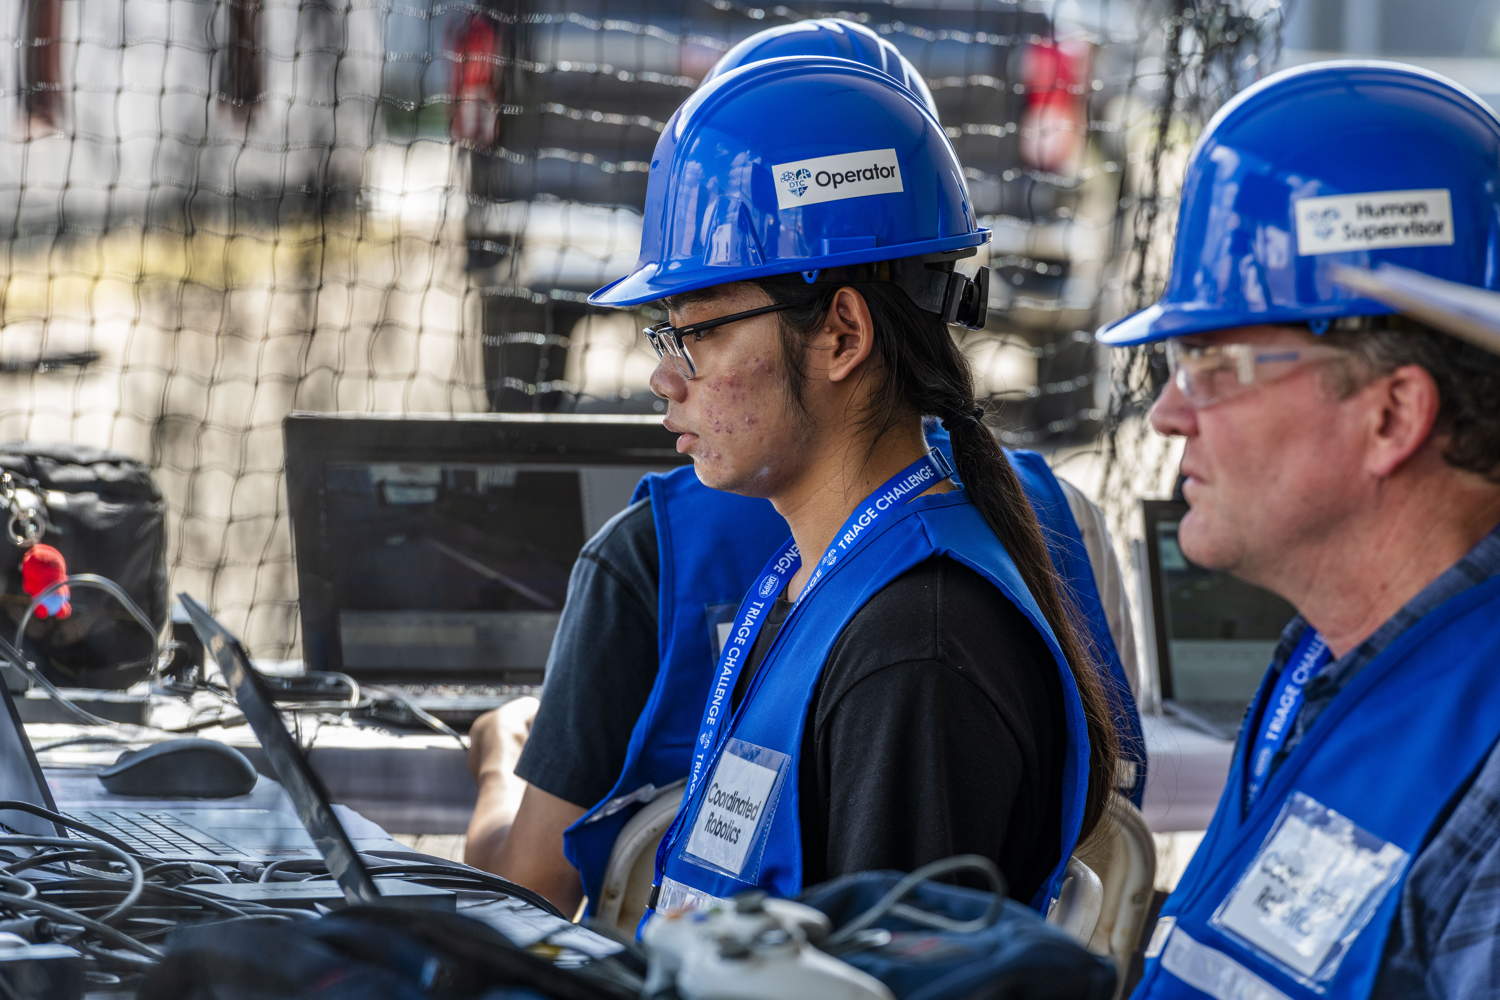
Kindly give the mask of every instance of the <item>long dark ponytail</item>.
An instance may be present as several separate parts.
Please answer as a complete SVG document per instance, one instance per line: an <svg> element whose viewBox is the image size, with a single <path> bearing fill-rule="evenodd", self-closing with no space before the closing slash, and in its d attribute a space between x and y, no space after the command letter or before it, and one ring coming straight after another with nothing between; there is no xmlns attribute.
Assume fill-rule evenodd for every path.
<svg viewBox="0 0 1500 1000"><path fill-rule="evenodd" d="M810 285L799 276L772 277L756 282L773 300L793 306L782 313L783 353L791 378L790 392L793 403L801 404L803 346L824 320L837 289L850 286L865 298L874 324L878 384L860 421L872 444L912 414L939 418L949 431L956 470L971 500L1009 553L1051 627L1072 670L1086 718L1090 745L1089 784L1081 840L1090 834L1104 814L1114 779L1120 743L1098 661L1091 653L1080 618L1049 557L1040 526L1014 470L983 423L969 364L937 315L919 309L903 289L887 280L874 280L878 267L826 272L822 280Z"/></svg>

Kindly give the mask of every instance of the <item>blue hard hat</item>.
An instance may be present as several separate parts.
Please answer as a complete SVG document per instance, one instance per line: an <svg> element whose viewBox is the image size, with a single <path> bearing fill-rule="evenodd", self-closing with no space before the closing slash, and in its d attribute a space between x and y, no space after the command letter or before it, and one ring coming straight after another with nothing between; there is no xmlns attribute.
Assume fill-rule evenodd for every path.
<svg viewBox="0 0 1500 1000"><path fill-rule="evenodd" d="M705 82L744 65L770 58L803 55L822 56L848 59L881 71L914 93L937 118L937 109L927 85L917 70L893 44L865 26L838 17L806 20L767 28L744 39L728 51L708 73Z"/></svg>
<svg viewBox="0 0 1500 1000"><path fill-rule="evenodd" d="M628 306L730 282L878 261L969 251L988 241L989 231L978 226L958 161L940 125L918 99L886 74L848 60L801 56L760 60L719 76L696 91L669 120L655 148L650 168L639 258L634 271L594 292L588 300L595 305Z"/></svg>
<svg viewBox="0 0 1500 1000"><path fill-rule="evenodd" d="M1338 282L1341 269L1396 265L1448 281L1491 289L1500 288L1500 118L1469 91L1436 74L1406 65L1365 60L1316 63L1275 74L1239 94L1214 116L1188 163L1167 290L1155 305L1101 329L1097 339L1112 345L1130 345L1225 328L1259 324L1310 323L1314 330L1339 317L1391 314L1393 308Z"/></svg>

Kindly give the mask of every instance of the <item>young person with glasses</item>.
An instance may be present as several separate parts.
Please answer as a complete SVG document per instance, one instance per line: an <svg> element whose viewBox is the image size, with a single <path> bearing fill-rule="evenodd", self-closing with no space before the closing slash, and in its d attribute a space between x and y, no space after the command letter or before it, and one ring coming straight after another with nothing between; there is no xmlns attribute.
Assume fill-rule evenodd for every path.
<svg viewBox="0 0 1500 1000"><path fill-rule="evenodd" d="M646 803L682 782L719 651L715 635L761 567L765 552L786 538L786 524L768 503L708 489L690 467L643 481L634 504L584 549L549 669L547 692L516 771L528 784L512 830L499 834L501 809L477 810L470 838L470 860L547 890L564 906L576 906L580 888L597 904L606 865L620 829ZM1052 561L1084 614L1090 645L1108 675L1112 711L1132 766L1120 768L1122 792L1137 801L1144 783L1144 751L1132 689L1133 644L1121 578L1097 509L1071 487L1055 478L1039 455L1007 452L1043 528ZM937 113L916 71L889 43L860 25L829 19L768 28L735 47L710 74L709 80L762 59L812 53L848 58L884 72ZM644 331L659 356L673 359L692 375L692 343L724 326L788 308L774 305L681 328L663 322ZM510 742L495 738L493 718L479 727L476 752L482 796L493 801L505 786L502 749ZM933 422L927 427L927 441L947 451L949 435ZM581 632L607 645L609 654L575 639ZM568 852L576 873L557 849L568 826Z"/></svg>
<svg viewBox="0 0 1500 1000"><path fill-rule="evenodd" d="M769 500L790 528L742 597L699 718L684 804L658 853L656 908L690 907L752 886L788 895L829 876L871 868L903 868L963 852L994 858L1017 896L1042 907L1056 891L1069 854L1098 820L1112 784L1116 744L1108 702L1017 476L981 423L969 371L945 324L982 321L985 285L953 267L989 236L974 223L960 171L941 128L922 102L886 76L848 61L807 57L757 62L713 80L679 110L658 143L648 191L641 256L635 271L594 294L595 304L622 306L661 301L670 319L647 333L661 358L651 386L668 404L666 421L705 486ZM923 439L923 417L937 417L952 436L952 464Z"/></svg>

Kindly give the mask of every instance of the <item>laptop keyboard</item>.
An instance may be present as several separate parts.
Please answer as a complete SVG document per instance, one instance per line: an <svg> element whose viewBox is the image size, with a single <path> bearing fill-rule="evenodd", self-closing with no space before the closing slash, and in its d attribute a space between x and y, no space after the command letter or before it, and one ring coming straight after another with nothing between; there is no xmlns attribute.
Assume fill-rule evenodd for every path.
<svg viewBox="0 0 1500 1000"><path fill-rule="evenodd" d="M470 684L417 684L401 683L375 685L382 689L395 692L420 704L424 701L458 699L489 700L499 704L518 697L540 695L541 684L474 685Z"/></svg>
<svg viewBox="0 0 1500 1000"><path fill-rule="evenodd" d="M91 810L76 813L77 818L115 836L140 853L156 856L213 856L236 857L242 852L187 824L170 812L151 812L136 810Z"/></svg>

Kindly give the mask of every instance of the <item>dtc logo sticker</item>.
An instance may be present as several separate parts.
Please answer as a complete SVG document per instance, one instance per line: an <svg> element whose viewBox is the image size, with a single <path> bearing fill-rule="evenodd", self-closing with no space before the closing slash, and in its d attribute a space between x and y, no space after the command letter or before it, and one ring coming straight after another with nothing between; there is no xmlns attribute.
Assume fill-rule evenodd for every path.
<svg viewBox="0 0 1500 1000"><path fill-rule="evenodd" d="M773 165L772 170L775 180L779 210L838 200L881 194L898 193L904 190L898 160L894 149L878 149L867 151L839 154Z"/></svg>
<svg viewBox="0 0 1500 1000"><path fill-rule="evenodd" d="M811 175L810 171L804 167L800 169L783 171L780 178L782 182L793 195L800 197L806 192Z"/></svg>
<svg viewBox="0 0 1500 1000"><path fill-rule="evenodd" d="M1337 224L1341 217L1339 210L1335 208L1326 208L1321 210L1310 212L1309 217L1313 224L1314 235L1321 240L1328 240L1335 234Z"/></svg>
<svg viewBox="0 0 1500 1000"><path fill-rule="evenodd" d="M1454 240L1450 193L1445 189L1416 189L1412 190L1385 191L1302 199L1294 205L1298 255L1303 256L1355 250L1407 247L1450 245Z"/></svg>

